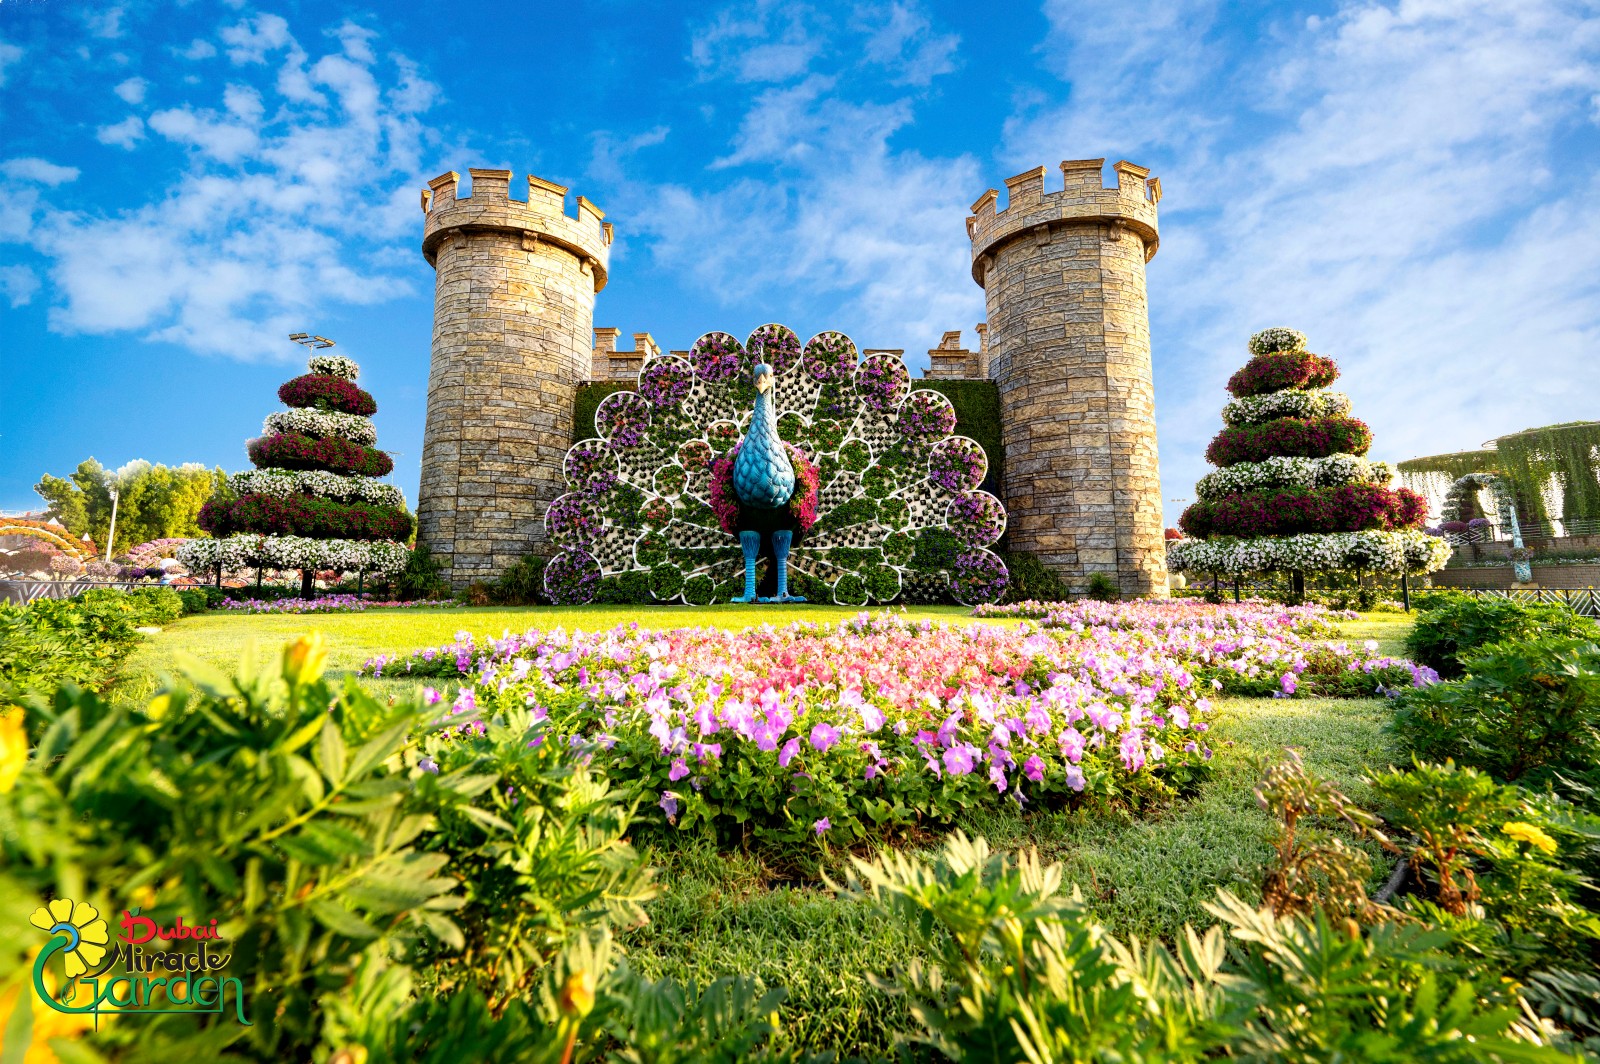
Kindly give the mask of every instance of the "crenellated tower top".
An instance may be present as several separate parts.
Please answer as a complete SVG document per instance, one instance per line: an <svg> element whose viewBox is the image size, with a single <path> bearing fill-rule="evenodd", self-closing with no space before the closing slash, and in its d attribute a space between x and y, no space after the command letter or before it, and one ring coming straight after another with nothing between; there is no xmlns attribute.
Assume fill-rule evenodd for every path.
<svg viewBox="0 0 1600 1064"><path fill-rule="evenodd" d="M423 253L431 265L436 263L436 250L452 231L498 231L519 234L527 248L542 242L564 249L578 259L582 270L592 276L596 293L607 283L612 227L598 207L581 195L576 197L576 216L566 214L565 203L568 188L529 174L526 201L511 199L510 186L513 175L511 170L469 169L472 181L470 196L459 196L460 175L453 170L433 179L420 195L425 219Z"/></svg>
<svg viewBox="0 0 1600 1064"><path fill-rule="evenodd" d="M1045 192L1045 166L1041 166L1006 180L1008 199L1004 211L997 210L998 190L990 189L972 205L966 224L972 247L973 277L981 286L993 252L999 245L1027 231L1047 229L1054 224L1099 223L1130 230L1144 241L1146 262L1154 255L1158 247L1157 206L1162 195L1159 178L1149 178L1149 170L1124 160L1114 164L1118 184L1110 188L1103 187L1104 159L1062 161L1063 186L1060 191Z"/></svg>

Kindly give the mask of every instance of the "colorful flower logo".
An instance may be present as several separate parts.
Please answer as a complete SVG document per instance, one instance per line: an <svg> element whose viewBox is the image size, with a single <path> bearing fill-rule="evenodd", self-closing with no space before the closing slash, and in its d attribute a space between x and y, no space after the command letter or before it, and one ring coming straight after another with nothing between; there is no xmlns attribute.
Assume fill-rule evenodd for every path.
<svg viewBox="0 0 1600 1064"><path fill-rule="evenodd" d="M36 910L29 919L32 924L52 935L63 934L68 937L68 945L62 952L65 959L65 973L70 979L82 975L103 960L109 940L107 925L93 906L63 898L59 898Z"/></svg>

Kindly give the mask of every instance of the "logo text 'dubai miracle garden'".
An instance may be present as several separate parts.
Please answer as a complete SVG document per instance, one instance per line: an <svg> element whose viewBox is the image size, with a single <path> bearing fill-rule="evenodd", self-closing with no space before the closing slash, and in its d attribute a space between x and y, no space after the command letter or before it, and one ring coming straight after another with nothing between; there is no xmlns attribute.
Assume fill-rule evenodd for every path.
<svg viewBox="0 0 1600 1064"><path fill-rule="evenodd" d="M52 1010L75 1015L108 1015L193 1013L223 1015L230 987L237 1022L247 1026L241 979L217 974L232 956L219 951L220 936L214 919L202 925L186 925L181 916L173 926L160 927L137 908L125 911L116 943L109 942L107 925L93 906L59 897L33 912L30 923L52 935L33 965L33 980L36 993ZM58 994L52 994L46 984L47 965L59 953L63 958L66 981Z"/></svg>

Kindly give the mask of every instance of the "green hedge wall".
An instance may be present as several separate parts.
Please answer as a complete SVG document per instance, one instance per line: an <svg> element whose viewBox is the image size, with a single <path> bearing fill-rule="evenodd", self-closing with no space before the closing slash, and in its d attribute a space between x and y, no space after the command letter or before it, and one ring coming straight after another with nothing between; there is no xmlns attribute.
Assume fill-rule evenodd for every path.
<svg viewBox="0 0 1600 1064"><path fill-rule="evenodd" d="M983 447L989 462L989 475L984 487L999 496L1004 479L1005 451L1002 441L1000 410L997 386L993 380L965 380L943 381L913 380L913 388L937 391L950 400L957 416L956 434L970 437Z"/></svg>
<svg viewBox="0 0 1600 1064"><path fill-rule="evenodd" d="M596 433L594 417L599 404L605 397L618 391L631 390L632 386L631 382L622 381L618 382L593 382L579 384L576 390L574 405L574 429L573 442L594 437Z"/></svg>
<svg viewBox="0 0 1600 1064"><path fill-rule="evenodd" d="M914 379L913 387L938 391L950 400L958 418L955 433L972 438L984 448L989 461L989 479L985 485L997 494L1003 481L1005 453L1001 438L1001 427L997 386L989 380L927 381ZM600 402L609 394L633 387L630 382L593 382L579 385L576 392L574 411L574 441L595 436L594 415Z"/></svg>

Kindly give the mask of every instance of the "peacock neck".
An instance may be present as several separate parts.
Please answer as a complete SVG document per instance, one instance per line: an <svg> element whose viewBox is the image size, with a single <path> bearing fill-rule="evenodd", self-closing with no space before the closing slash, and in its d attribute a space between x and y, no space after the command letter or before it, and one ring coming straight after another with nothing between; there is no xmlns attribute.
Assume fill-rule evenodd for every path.
<svg viewBox="0 0 1600 1064"><path fill-rule="evenodd" d="M758 392L755 403L751 426L751 433L760 432L774 439L777 437L777 424L775 408L770 399L770 392Z"/></svg>

